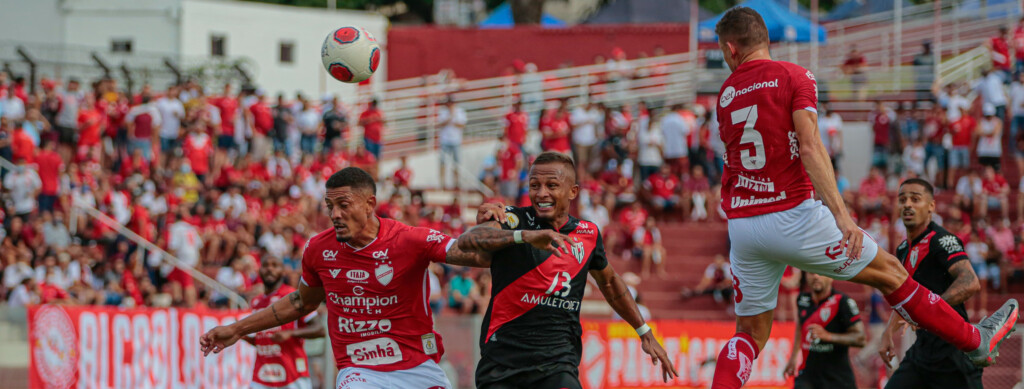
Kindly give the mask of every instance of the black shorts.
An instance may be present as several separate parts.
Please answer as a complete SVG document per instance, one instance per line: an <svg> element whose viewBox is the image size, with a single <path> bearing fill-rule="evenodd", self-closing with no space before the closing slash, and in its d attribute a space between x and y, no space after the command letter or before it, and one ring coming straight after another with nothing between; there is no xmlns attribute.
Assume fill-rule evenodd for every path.
<svg viewBox="0 0 1024 389"><path fill-rule="evenodd" d="M478 389L581 389L582 387L578 377L579 373L577 367L567 363L560 363L536 367L511 368L491 362L486 359L481 359L476 370L476 385Z"/></svg>
<svg viewBox="0 0 1024 389"><path fill-rule="evenodd" d="M983 370L972 366L960 366L959 370L938 371L924 368L910 360L904 360L888 381L885 388L890 389L915 388L944 388L983 389L982 376Z"/></svg>
<svg viewBox="0 0 1024 389"><path fill-rule="evenodd" d="M53 127L57 130L58 135L58 139L61 144L76 145L77 141L76 136L76 131L74 128L58 126Z"/></svg>

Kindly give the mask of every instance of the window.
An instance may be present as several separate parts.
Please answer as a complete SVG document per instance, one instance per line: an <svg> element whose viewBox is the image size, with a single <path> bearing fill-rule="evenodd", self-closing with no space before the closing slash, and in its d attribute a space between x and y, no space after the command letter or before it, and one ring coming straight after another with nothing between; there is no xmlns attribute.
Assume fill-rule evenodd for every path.
<svg viewBox="0 0 1024 389"><path fill-rule="evenodd" d="M294 63L293 55L294 47L294 43L290 42L281 42L280 45L279 55L279 59L281 63L289 64Z"/></svg>
<svg viewBox="0 0 1024 389"><path fill-rule="evenodd" d="M113 39L111 42L111 53L132 53L132 39Z"/></svg>
<svg viewBox="0 0 1024 389"><path fill-rule="evenodd" d="M226 37L222 35L211 35L210 44L210 55L214 57L222 57L226 55Z"/></svg>

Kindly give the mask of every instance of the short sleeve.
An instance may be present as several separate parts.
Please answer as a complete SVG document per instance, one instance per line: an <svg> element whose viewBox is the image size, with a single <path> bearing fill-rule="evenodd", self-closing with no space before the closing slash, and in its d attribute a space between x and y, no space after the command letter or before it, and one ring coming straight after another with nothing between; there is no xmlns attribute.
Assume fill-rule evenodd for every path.
<svg viewBox="0 0 1024 389"><path fill-rule="evenodd" d="M808 70L798 67L791 70L792 100L792 111L804 110L808 110L812 112L817 112L817 97L818 91L814 75Z"/></svg>
<svg viewBox="0 0 1024 389"><path fill-rule="evenodd" d="M962 241L957 236L950 234L946 234L939 237L932 242L932 249L935 250L936 259L944 266L944 269L948 269L958 262L964 260L969 260L969 258L964 250Z"/></svg>
<svg viewBox="0 0 1024 389"><path fill-rule="evenodd" d="M856 301L846 296L843 296L838 307L839 311L837 319L837 322L843 330L849 329L862 319L860 317L860 312L858 307Z"/></svg>
<svg viewBox="0 0 1024 389"><path fill-rule="evenodd" d="M315 265L323 255L317 255L314 250L309 249L311 238L306 244L303 249L302 256L302 273L300 281L307 286L312 287L323 287L322 281L316 271Z"/></svg>
<svg viewBox="0 0 1024 389"><path fill-rule="evenodd" d="M414 240L413 247L420 244L424 241L423 250L424 257L428 259L432 262L445 262L446 256L448 251L455 242L455 239L436 230L422 227L415 227L409 237Z"/></svg>
<svg viewBox="0 0 1024 389"><path fill-rule="evenodd" d="M506 222L500 224L503 230L521 230L532 229L533 220L532 216L528 215L525 208L522 207L506 206L505 210Z"/></svg>
<svg viewBox="0 0 1024 389"><path fill-rule="evenodd" d="M595 248L591 254L591 258L589 264L589 270L603 270L608 266L608 262L603 242L603 238L600 232L598 230Z"/></svg>

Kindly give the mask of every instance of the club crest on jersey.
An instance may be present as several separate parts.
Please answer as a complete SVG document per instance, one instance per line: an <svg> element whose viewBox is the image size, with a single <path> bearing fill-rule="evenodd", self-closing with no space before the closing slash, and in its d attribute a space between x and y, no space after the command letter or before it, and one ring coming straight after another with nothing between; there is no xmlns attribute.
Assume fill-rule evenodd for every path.
<svg viewBox="0 0 1024 389"><path fill-rule="evenodd" d="M822 321L827 321L828 319L831 315L831 309L830 307L827 307L823 308L819 311L820 317Z"/></svg>
<svg viewBox="0 0 1024 389"><path fill-rule="evenodd" d="M513 229L517 228L519 224L519 218L514 214L510 212L506 212L506 217L508 226Z"/></svg>
<svg viewBox="0 0 1024 389"><path fill-rule="evenodd" d="M324 261L335 261L337 256L338 252L337 250L323 250L322 254Z"/></svg>
<svg viewBox="0 0 1024 389"><path fill-rule="evenodd" d="M910 258L909 257L910 261L911 268L916 268L916 267L918 260L918 248L916 247L911 251Z"/></svg>
<svg viewBox="0 0 1024 389"><path fill-rule="evenodd" d="M576 241L571 244L571 250L575 258L577 259L578 263L582 263L585 257L585 250L584 246L582 242Z"/></svg>
<svg viewBox="0 0 1024 389"><path fill-rule="evenodd" d="M329 271L330 275L331 273L332 279L336 278L339 273L340 273L341 269L330 269Z"/></svg>
<svg viewBox="0 0 1024 389"><path fill-rule="evenodd" d="M386 263L382 263L375 268L375 275L377 280L384 286L388 285L393 278L394 274L394 268Z"/></svg>

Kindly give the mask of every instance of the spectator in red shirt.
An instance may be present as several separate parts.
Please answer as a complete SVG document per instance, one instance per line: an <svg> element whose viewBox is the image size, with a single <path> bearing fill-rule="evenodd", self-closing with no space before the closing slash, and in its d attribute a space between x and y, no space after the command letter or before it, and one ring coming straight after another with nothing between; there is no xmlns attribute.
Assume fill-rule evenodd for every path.
<svg viewBox="0 0 1024 389"><path fill-rule="evenodd" d="M867 78L864 72L866 65L866 60L862 53L859 52L854 44L841 67L842 72L849 76L854 90L855 90L858 100L863 100L865 95L864 85L866 84Z"/></svg>
<svg viewBox="0 0 1024 389"><path fill-rule="evenodd" d="M361 113L359 119L359 125L363 127L364 139L364 143L366 150L376 158L379 159L382 151L382 135L384 128L384 118L378 107L378 101L374 99L369 102L366 110Z"/></svg>
<svg viewBox="0 0 1024 389"><path fill-rule="evenodd" d="M1015 56L1015 66L1014 73L1020 75L1024 70L1024 16L1019 21L1017 26L1014 30L1013 35L1013 41Z"/></svg>
<svg viewBox="0 0 1024 389"><path fill-rule="evenodd" d="M373 153L368 152L367 148L362 145L356 147L357 148L351 159L351 166L365 170L373 176L377 177L377 160Z"/></svg>
<svg viewBox="0 0 1024 389"><path fill-rule="evenodd" d="M404 188L408 189L410 185L412 177L412 173L411 169L409 169L406 155L402 155L400 158L400 165L398 169L394 172L393 179L394 184L398 188Z"/></svg>
<svg viewBox="0 0 1024 389"><path fill-rule="evenodd" d="M236 98L231 96L231 85L225 83L222 96L209 99L210 103L218 109L220 114L220 122L219 131L215 132L218 148L230 150L236 147L234 138L235 130L235 119L237 115L238 101Z"/></svg>
<svg viewBox="0 0 1024 389"><path fill-rule="evenodd" d="M994 70L1001 72L1004 80L1009 80L1011 68L1011 62L1009 50L1009 45L1006 39L1009 37L1008 28L1005 26L1001 26L998 31L998 35L992 37L986 44L990 51L990 55L992 60L992 65Z"/></svg>
<svg viewBox="0 0 1024 389"><path fill-rule="evenodd" d="M873 146L874 151L872 161L872 166L886 167L888 164L892 138L893 128L895 124L896 118L894 111L885 105L883 101L880 100L876 102L875 110L869 113L869 123L871 123L874 137Z"/></svg>
<svg viewBox="0 0 1024 389"><path fill-rule="evenodd" d="M645 219L644 225L634 230L633 235L633 239L640 250L641 261L642 265L641 276L646 279L650 276L652 262L659 278L667 278L668 274L665 270L664 262L665 252L660 231L656 226L655 219L652 215Z"/></svg>
<svg viewBox="0 0 1024 389"><path fill-rule="evenodd" d="M91 94L86 94L78 113L77 120L79 132L77 147L78 159L83 160L95 150L99 150L100 138L105 122L103 113L96 106L95 101L95 97Z"/></svg>
<svg viewBox="0 0 1024 389"><path fill-rule="evenodd" d="M184 141L182 145L184 156L188 159L191 169L196 175L201 182L205 182L206 177L210 172L210 159L213 147L212 141L207 133L203 131L203 127L202 123L197 121L189 124L189 134Z"/></svg>
<svg viewBox="0 0 1024 389"><path fill-rule="evenodd" d="M554 151L566 154L571 154L571 144L570 139L571 129L566 101L564 99L559 102L559 106L556 109L548 111L541 120L540 129L542 136L542 149L545 151Z"/></svg>
<svg viewBox="0 0 1024 389"><path fill-rule="evenodd" d="M705 173L702 165L694 165L691 169L691 175L686 178L683 184L683 214L684 218L688 215L693 220L703 220L707 218L709 214L709 210L713 209L712 194L709 180Z"/></svg>
<svg viewBox="0 0 1024 389"><path fill-rule="evenodd" d="M520 173L523 168L524 159L519 145L506 136L499 139L500 145L496 158L500 172L499 191L503 197L507 199L505 203L510 203L519 196L520 184Z"/></svg>
<svg viewBox="0 0 1024 389"><path fill-rule="evenodd" d="M37 169L41 182L41 187L38 199L38 206L40 211L44 212L53 210L58 198L58 194L59 178L64 168L63 160L55 150L55 140L43 140L42 145L42 150L36 158Z"/></svg>
<svg viewBox="0 0 1024 389"><path fill-rule="evenodd" d="M645 196L657 215L664 215L669 211L679 206L680 200L679 194L681 187L679 179L671 174L671 167L667 164L662 164L658 172L649 176L644 183L644 188Z"/></svg>
<svg viewBox="0 0 1024 389"><path fill-rule="evenodd" d="M151 103L151 96L145 93L142 97L142 104L131 109L125 119L126 121L129 144L129 153L133 153L137 149L141 149L144 157L147 161L151 161L153 156L153 144L157 137L161 124L161 119L159 111L155 105Z"/></svg>
<svg viewBox="0 0 1024 389"><path fill-rule="evenodd" d="M950 167L954 178L963 175L963 170L969 168L970 164L970 147L974 134L976 126L976 120L969 114L965 108L961 108L961 117L950 125L950 132L952 135L952 148L950 152Z"/></svg>
<svg viewBox="0 0 1024 389"><path fill-rule="evenodd" d="M521 100L516 100L513 104L509 113L505 117L506 126L505 133L505 138L514 145L521 151L526 140L529 118L528 114L522 111Z"/></svg>
<svg viewBox="0 0 1024 389"><path fill-rule="evenodd" d="M250 106L249 110L252 116L253 122L252 128L253 132L251 151L258 159L264 159L270 155L272 148L272 144L269 138L269 135L274 125L274 119L270 108L266 103L264 96L265 92L261 89L255 90L255 103Z"/></svg>
<svg viewBox="0 0 1024 389"><path fill-rule="evenodd" d="M11 135L11 145L14 159L16 160L20 159L30 163L34 162L36 151L36 146L30 135L24 130L22 126L15 126Z"/></svg>
<svg viewBox="0 0 1024 389"><path fill-rule="evenodd" d="M859 199L860 213L865 214L875 212L884 214L889 205L887 193L885 177L879 167L874 166L869 170L869 175L862 180L859 190Z"/></svg>
<svg viewBox="0 0 1024 389"><path fill-rule="evenodd" d="M631 249L635 247L637 243L633 239L633 232L643 226L649 214L642 206L639 201L633 201L629 207L622 210L618 216L617 230L608 235L616 235L616 239L609 239L609 252L616 252L613 250L618 249L623 251L622 255L624 259L629 259L632 254ZM617 247L620 240L623 247Z"/></svg>
<svg viewBox="0 0 1024 389"><path fill-rule="evenodd" d="M1009 211L1008 204L1008 197L1010 188L1005 178L991 166L985 166L982 181L982 187L983 189L981 202L985 207L979 207L979 214L976 215L979 220L985 216L994 209L999 209L1003 218L1007 220Z"/></svg>

